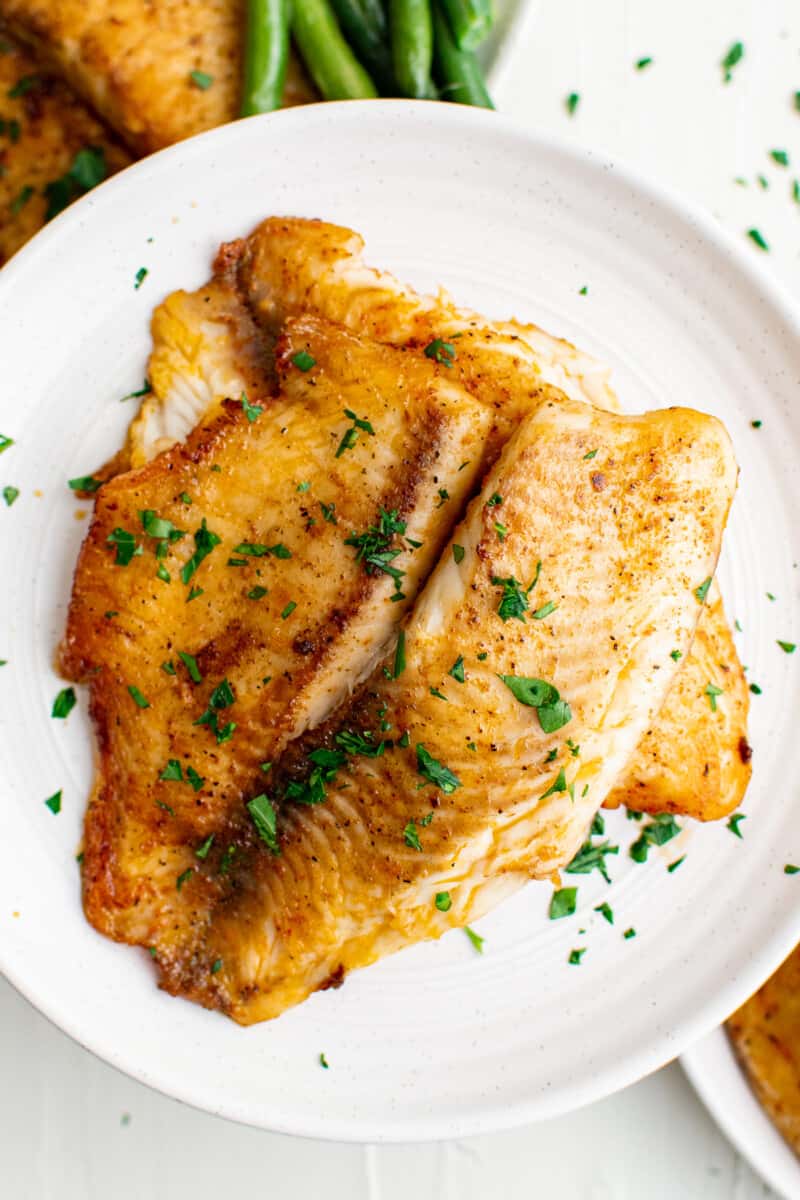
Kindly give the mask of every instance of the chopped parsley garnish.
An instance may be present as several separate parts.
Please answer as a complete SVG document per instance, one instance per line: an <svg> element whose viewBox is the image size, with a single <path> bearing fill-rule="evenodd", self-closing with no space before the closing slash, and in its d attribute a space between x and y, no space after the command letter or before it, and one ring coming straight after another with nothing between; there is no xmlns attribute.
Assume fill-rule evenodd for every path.
<svg viewBox="0 0 800 1200"><path fill-rule="evenodd" d="M535 708L543 733L553 733L565 725L573 718L569 704L561 698L557 688L543 680L535 678L509 675L499 675L500 679L509 689L517 700L524 705Z"/></svg>
<svg viewBox="0 0 800 1200"><path fill-rule="evenodd" d="M117 526L107 538L107 543L114 546L116 550L115 565L126 566L131 562L132 558L142 554L142 546L136 543L136 539L132 533Z"/></svg>
<svg viewBox="0 0 800 1200"><path fill-rule="evenodd" d="M359 418L351 409L345 409L343 414L352 421L352 425L344 433L335 454L336 458L340 457L345 451L353 448L357 441L360 430L371 436L375 436L375 431L370 422L365 418Z"/></svg>
<svg viewBox="0 0 800 1200"><path fill-rule="evenodd" d="M696 598L700 604L704 604L713 579L708 577L695 589L695 593Z"/></svg>
<svg viewBox="0 0 800 1200"><path fill-rule="evenodd" d="M800 873L800 866L792 864L786 864L784 867L784 874L791 876Z"/></svg>
<svg viewBox="0 0 800 1200"><path fill-rule="evenodd" d="M489 499L487 502L486 507L489 508L495 507L503 503L503 498L499 493L495 492Z"/></svg>
<svg viewBox="0 0 800 1200"><path fill-rule="evenodd" d="M326 784L333 781L339 769L344 765L346 758L342 751L320 747L312 751L308 757L314 767L305 781L292 780L287 784L284 793L284 798L293 802L310 806L324 803L327 797Z"/></svg>
<svg viewBox="0 0 800 1200"><path fill-rule="evenodd" d="M465 682L464 660L463 655L459 655L447 673L458 682L463 683Z"/></svg>
<svg viewBox="0 0 800 1200"><path fill-rule="evenodd" d="M568 959L568 965L581 965L582 958L586 951L586 947L571 950Z"/></svg>
<svg viewBox="0 0 800 1200"><path fill-rule="evenodd" d="M3 488L2 491L3 498L7 506L11 507L19 496L20 494L20 490L13 486L8 485Z"/></svg>
<svg viewBox="0 0 800 1200"><path fill-rule="evenodd" d="M543 800L554 794L559 794L568 791L564 769L561 768L553 784L538 799Z"/></svg>
<svg viewBox="0 0 800 1200"><path fill-rule="evenodd" d="M233 552L236 554L244 555L248 557L273 557L284 560L288 559L292 557L291 551L282 543L278 543L271 546L258 543L243 542L235 546Z"/></svg>
<svg viewBox="0 0 800 1200"><path fill-rule="evenodd" d="M323 1051L319 1053L319 1062L322 1068L329 1069L329 1064Z"/></svg>
<svg viewBox="0 0 800 1200"><path fill-rule="evenodd" d="M647 859L651 847L664 845L675 837L681 832L681 828L671 814L662 813L655 816L653 821L642 829L641 836L630 846L630 856L636 863L644 863Z"/></svg>
<svg viewBox="0 0 800 1200"><path fill-rule="evenodd" d="M646 56L637 60L635 64L636 69L640 71L643 70L652 64L653 60L651 56Z"/></svg>
<svg viewBox="0 0 800 1200"><path fill-rule="evenodd" d="M793 654L796 649L796 644L786 641L780 640L777 640L777 645L787 654Z"/></svg>
<svg viewBox="0 0 800 1200"><path fill-rule="evenodd" d="M197 792L201 790L205 781L192 766L188 766L186 770L186 778L193 790L193 791Z"/></svg>
<svg viewBox="0 0 800 1200"><path fill-rule="evenodd" d="M220 875L227 875L237 851L236 845L231 844L225 850L220 861L219 870Z"/></svg>
<svg viewBox="0 0 800 1200"><path fill-rule="evenodd" d="M683 855L676 860L675 860L667 866L668 873L672 873L679 868L684 861L685 861L686 855Z"/></svg>
<svg viewBox="0 0 800 1200"><path fill-rule="evenodd" d="M244 413L249 423L254 423L263 412L263 406L249 403L246 393L243 391L240 398L240 402Z"/></svg>
<svg viewBox="0 0 800 1200"><path fill-rule="evenodd" d="M76 153L70 166L64 175L48 183L45 187L44 192L47 202L45 220L49 221L67 207L73 200L85 194L105 179L107 171L104 150L96 146L88 146L81 149Z"/></svg>
<svg viewBox="0 0 800 1200"><path fill-rule="evenodd" d="M169 759L168 763L159 776L159 781L170 781L183 782L183 772L181 762L176 759Z"/></svg>
<svg viewBox="0 0 800 1200"><path fill-rule="evenodd" d="M554 920L573 915L576 911L578 887L567 887L556 890L552 895L549 908L549 919Z"/></svg>
<svg viewBox="0 0 800 1200"><path fill-rule="evenodd" d="M580 295L584 296L588 294L588 287L585 285L579 289L579 295Z"/></svg>
<svg viewBox="0 0 800 1200"><path fill-rule="evenodd" d="M316 361L310 353L305 350L301 350L293 355L290 360L294 366L303 372L307 372L316 365Z"/></svg>
<svg viewBox="0 0 800 1200"><path fill-rule="evenodd" d="M492 584L503 589L502 596L497 610L498 614L504 622L510 619L518 619L524 623L526 619L524 614L529 608L528 595L535 585L538 575L538 568L537 575L526 590L514 577L492 577Z"/></svg>
<svg viewBox="0 0 800 1200"><path fill-rule="evenodd" d="M779 149L773 149L769 151L770 158L777 164L786 167L789 165L789 156L787 151Z"/></svg>
<svg viewBox="0 0 800 1200"><path fill-rule="evenodd" d="M185 531L179 529L168 519L159 517L154 510L139 510L140 520L146 535L155 539L168 541L173 543L182 539L185 535Z"/></svg>
<svg viewBox="0 0 800 1200"><path fill-rule="evenodd" d="M749 690L752 694L757 695L762 695L762 689L757 683L753 682L749 684Z"/></svg>
<svg viewBox="0 0 800 1200"><path fill-rule="evenodd" d="M141 389L131 392L120 398L120 402L124 402L130 399L136 398L140 398L151 393L152 391L152 386L149 381L145 379L143 386Z"/></svg>
<svg viewBox="0 0 800 1200"><path fill-rule="evenodd" d="M208 90L212 85L214 81L213 76L201 70L195 69L190 72L189 77L192 83L198 88L203 91Z"/></svg>
<svg viewBox="0 0 800 1200"><path fill-rule="evenodd" d="M34 188L30 185L25 185L20 190L10 204L10 210L12 215L16 216L25 206L34 194Z"/></svg>
<svg viewBox="0 0 800 1200"><path fill-rule="evenodd" d="M613 910L607 902L604 902L594 908L594 911L600 913L609 924L614 925L614 915Z"/></svg>
<svg viewBox="0 0 800 1200"><path fill-rule="evenodd" d="M137 706L141 709L145 709L150 707L150 703L140 690L134 685L129 685L127 690Z"/></svg>
<svg viewBox="0 0 800 1200"><path fill-rule="evenodd" d="M463 546L454 543L451 548L453 557L456 564L460 564L463 560L465 555L465 550Z"/></svg>
<svg viewBox="0 0 800 1200"><path fill-rule="evenodd" d="M625 940L629 940L635 937L636 933L635 929L632 927L623 932L623 937Z"/></svg>
<svg viewBox="0 0 800 1200"><path fill-rule="evenodd" d="M371 575L381 572L390 576L396 588L400 587L405 571L391 565L394 559L402 553L402 548L392 547L392 543L396 534L403 535L406 530L406 523L399 518L398 510L394 509L388 512L381 507L377 525L370 525L364 533L360 534L353 533L344 540L344 544L356 548L356 562L363 561L366 574ZM403 598L401 593L398 598Z"/></svg>
<svg viewBox="0 0 800 1200"><path fill-rule="evenodd" d="M328 505L320 501L320 508L325 522L336 525L338 522L335 512L335 503Z"/></svg>
<svg viewBox="0 0 800 1200"><path fill-rule="evenodd" d="M164 563L158 563L156 573L157 578L167 583L171 583L171 576L169 572L163 564Z"/></svg>
<svg viewBox="0 0 800 1200"><path fill-rule="evenodd" d="M580 102L580 94L573 92L566 97L565 104L567 112L570 117L574 116Z"/></svg>
<svg viewBox="0 0 800 1200"><path fill-rule="evenodd" d="M212 551L215 547L221 543L221 538L207 528L206 518L203 518L200 528L196 530L194 535L195 551L181 569L181 578L184 584L188 584L190 580L202 562Z"/></svg>
<svg viewBox="0 0 800 1200"><path fill-rule="evenodd" d="M297 607L297 602L290 600L280 614L281 619L286 619L294 612Z"/></svg>
<svg viewBox="0 0 800 1200"><path fill-rule="evenodd" d="M451 770L432 756L421 743L416 746L417 762L417 771L423 778L446 794L451 794L461 785L461 781Z"/></svg>
<svg viewBox="0 0 800 1200"><path fill-rule="evenodd" d="M167 674L171 676L176 676L176 670L174 665L169 659L161 664L161 669Z"/></svg>
<svg viewBox="0 0 800 1200"><path fill-rule="evenodd" d="M442 891L435 894L435 906L439 911L444 912L449 911L452 905L452 899L449 891Z"/></svg>
<svg viewBox="0 0 800 1200"><path fill-rule="evenodd" d="M673 649L670 653L670 657L676 662L680 660L682 656L682 652L677 649Z"/></svg>
<svg viewBox="0 0 800 1200"><path fill-rule="evenodd" d="M713 712L717 712L717 697L722 694L724 690L713 683L709 682L704 690L704 694L708 697L711 710Z"/></svg>
<svg viewBox="0 0 800 1200"><path fill-rule="evenodd" d="M394 679L398 679L405 669L406 665L405 643L406 639L405 630L400 630L398 634L398 638L395 651L393 670L392 674Z"/></svg>
<svg viewBox="0 0 800 1200"><path fill-rule="evenodd" d="M268 589L260 585L257 585L246 593L246 598L252 601L256 601L261 599L268 594Z"/></svg>
<svg viewBox="0 0 800 1200"><path fill-rule="evenodd" d="M758 247L763 251L768 252L770 248L768 243L757 228L752 228L747 231L747 235L754 243Z"/></svg>
<svg viewBox="0 0 800 1200"><path fill-rule="evenodd" d="M69 488L75 491L90 493L96 492L102 485L103 481L97 479L90 475L87 476L77 477L68 481Z"/></svg>
<svg viewBox="0 0 800 1200"><path fill-rule="evenodd" d="M565 869L568 874L589 874L596 869L607 883L611 883L605 859L607 855L617 855L620 847L607 841L595 846L590 840L585 843Z"/></svg>
<svg viewBox="0 0 800 1200"><path fill-rule="evenodd" d="M553 600L531 613L532 619L539 620L543 619L548 616L558 608L558 606Z"/></svg>
<svg viewBox="0 0 800 1200"><path fill-rule="evenodd" d="M411 820L406 825L403 832L404 840L405 844L413 850L421 852L423 848L418 835L415 821Z"/></svg>
<svg viewBox="0 0 800 1200"><path fill-rule="evenodd" d="M190 602L204 594L204 589L200 587L193 586L190 590L187 596L187 603Z"/></svg>
<svg viewBox="0 0 800 1200"><path fill-rule="evenodd" d="M448 702L448 697L439 690L433 687L429 687L429 694L446 702Z"/></svg>
<svg viewBox="0 0 800 1200"><path fill-rule="evenodd" d="M60 788L57 792L45 800L44 803L49 810L55 815L59 814L61 810L62 800L62 791Z"/></svg>
<svg viewBox="0 0 800 1200"><path fill-rule="evenodd" d="M365 757L381 757L385 751L386 745L384 741L374 744L372 732L366 731L360 733L349 730L341 730L336 734L335 739L336 744L349 755L355 755Z"/></svg>
<svg viewBox="0 0 800 1200"><path fill-rule="evenodd" d="M14 440L6 435L0 434L0 454L4 452L14 444Z"/></svg>
<svg viewBox="0 0 800 1200"><path fill-rule="evenodd" d="M174 809L168 804L163 801L157 798L155 802L157 807L167 812L170 816L174 817L175 815Z"/></svg>
<svg viewBox="0 0 800 1200"><path fill-rule="evenodd" d="M147 268L141 267L136 271L134 287L138 291L141 287L149 272Z"/></svg>
<svg viewBox="0 0 800 1200"><path fill-rule="evenodd" d="M732 78L732 69L740 62L744 55L744 46L742 42L738 41L733 43L721 61L721 65L723 72L723 82L728 83Z"/></svg>
<svg viewBox="0 0 800 1200"><path fill-rule="evenodd" d="M640 811L634 810L626 807L626 819L631 820L637 821L641 821L644 814Z"/></svg>
<svg viewBox="0 0 800 1200"><path fill-rule="evenodd" d="M189 867L179 875L176 880L176 890L180 892L185 882L194 874L194 867Z"/></svg>
<svg viewBox="0 0 800 1200"><path fill-rule="evenodd" d="M488 657L488 652L482 651L477 654L476 657L479 662L485 661Z"/></svg>
<svg viewBox="0 0 800 1200"><path fill-rule="evenodd" d="M280 854L280 848L277 833L277 814L271 802L266 794L260 794L248 802L246 807L254 823L257 832L259 836L273 854Z"/></svg>
<svg viewBox="0 0 800 1200"><path fill-rule="evenodd" d="M74 707L77 701L75 692L72 687L67 687L59 692L53 703L51 714L53 718L63 719L67 717Z"/></svg>
<svg viewBox="0 0 800 1200"><path fill-rule="evenodd" d="M463 926L464 932L467 936L473 948L477 953L482 954L485 941L485 938L479 935L472 929L468 926Z"/></svg>
<svg viewBox="0 0 800 1200"><path fill-rule="evenodd" d="M730 817L727 823L726 828L738 838L743 840L743 836L739 827L741 822L747 818L747 814L737 813Z"/></svg>
<svg viewBox="0 0 800 1200"><path fill-rule="evenodd" d="M196 658L186 652L178 651L178 655L184 664L190 677L194 683L201 683L203 679L202 675L197 664Z"/></svg>
<svg viewBox="0 0 800 1200"><path fill-rule="evenodd" d="M506 537L508 532L507 527L499 522L495 522L494 525L495 532L496 532L500 541L504 541Z"/></svg>
<svg viewBox="0 0 800 1200"><path fill-rule="evenodd" d="M229 741L236 727L235 723L230 722L222 728L219 727L218 718L218 713L233 705L235 701L235 694L228 680L224 678L211 692L206 710L193 724L198 725L207 725L215 735L219 745Z"/></svg>
<svg viewBox="0 0 800 1200"><path fill-rule="evenodd" d="M179 497L180 501L186 505L190 505L193 503L192 498L188 493L182 492Z"/></svg>
<svg viewBox="0 0 800 1200"><path fill-rule="evenodd" d="M443 487L438 489L438 494L439 500L436 506L437 509L442 507L450 497L450 495L447 489Z"/></svg>
<svg viewBox="0 0 800 1200"><path fill-rule="evenodd" d="M213 845L215 838L215 834L211 833L195 851L195 856L202 861L206 859Z"/></svg>
<svg viewBox="0 0 800 1200"><path fill-rule="evenodd" d="M584 454L583 459L585 461L593 460L596 456L599 448L596 448Z"/></svg>
<svg viewBox="0 0 800 1200"><path fill-rule="evenodd" d="M212 975L216 974L222 969L223 961L221 958L217 958L212 964L210 971Z"/></svg>
<svg viewBox="0 0 800 1200"><path fill-rule="evenodd" d="M424 349L425 356L448 368L452 367L453 363L456 359L457 355L455 346L451 343L438 338L431 341Z"/></svg>

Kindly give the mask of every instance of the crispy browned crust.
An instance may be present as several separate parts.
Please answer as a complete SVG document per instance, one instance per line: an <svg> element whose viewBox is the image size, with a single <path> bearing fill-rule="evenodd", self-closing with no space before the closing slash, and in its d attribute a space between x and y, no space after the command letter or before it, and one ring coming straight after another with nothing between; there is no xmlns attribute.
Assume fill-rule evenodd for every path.
<svg viewBox="0 0 800 1200"><path fill-rule="evenodd" d="M604 805L612 809L622 804L631 809L650 813L669 812L704 821L717 820L729 814L741 803L751 776L752 751L747 739L749 692L719 592L715 587L699 623L692 648L669 693L665 705L642 740L619 785L613 791ZM710 682L723 689L713 712L705 690Z"/></svg>
<svg viewBox="0 0 800 1200"><path fill-rule="evenodd" d="M192 135L236 119L239 114L245 0L114 0L113 5L106 0L0 0L0 15L6 19L17 37L31 45L39 59L69 82L76 91L138 155L144 155ZM284 105L308 102L316 96L300 65L292 57L284 95ZM212 85L204 90L192 82L191 72L197 70L213 76Z"/></svg>
<svg viewBox="0 0 800 1200"><path fill-rule="evenodd" d="M800 947L786 959L775 975L727 1021L727 1031L739 1061L759 1101L794 1152L800 1156Z"/></svg>
<svg viewBox="0 0 800 1200"><path fill-rule="evenodd" d="M14 44L0 26L0 116L5 124L0 140L0 266L44 225L47 207L46 186L66 173L79 149L89 146L103 149L109 175L128 164L131 158L66 85L52 75L41 71L39 65L29 52ZM20 96L8 96L22 80L32 81L30 89Z"/></svg>

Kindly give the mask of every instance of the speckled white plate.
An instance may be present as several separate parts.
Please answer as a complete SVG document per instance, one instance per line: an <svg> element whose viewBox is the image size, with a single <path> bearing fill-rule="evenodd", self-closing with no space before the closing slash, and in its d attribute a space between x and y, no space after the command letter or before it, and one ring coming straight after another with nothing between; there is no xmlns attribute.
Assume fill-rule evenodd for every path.
<svg viewBox="0 0 800 1200"><path fill-rule="evenodd" d="M800 1162L773 1124L753 1093L738 1063L724 1029L719 1027L682 1054L681 1063L696 1091L726 1135L773 1189L787 1200L796 1200L800 1195Z"/></svg>
<svg viewBox="0 0 800 1200"><path fill-rule="evenodd" d="M22 489L13 508L0 507L4 581L0 595L0 762L0 968L35 1004L74 1037L138 1079L211 1111L269 1128L332 1138L414 1140L483 1131L558 1113L610 1093L670 1059L718 1022L761 983L800 936L800 878L783 875L785 861L800 862L799 772L800 655L786 656L774 639L798 640L796 561L800 558L800 341L796 314L759 267L756 249L732 244L709 218L599 155L585 154L533 136L494 114L443 105L370 102L306 107L229 126L161 153L111 180L51 224L0 274L0 431L16 441L0 458L0 484ZM65 614L72 568L85 527L65 480L95 468L119 443L133 406L119 397L141 385L148 354L148 314L167 291L203 281L216 245L271 213L318 215L363 231L371 259L425 289L444 282L461 302L493 314L531 318L608 359L626 407L692 404L725 418L743 469L721 573L730 616L741 621L744 659L764 692L753 704L755 770L740 841L723 826L689 829L639 867L626 854L636 826L617 813L608 825L622 852L610 864L614 884L581 877L577 914L548 922L549 885L534 884L478 924L486 950L480 958L459 930L352 976L341 991L321 993L273 1023L248 1030L157 991L147 955L101 939L82 920L75 857L92 764L85 696L65 723L48 716L60 683L50 666ZM55 817L43 802L60 787L64 809ZM593 908L605 898L615 909L613 928ZM581 966L567 965L572 948L587 947ZM687 860L672 874L665 867L684 853ZM138 291L133 282L141 266L149 271Z"/></svg>

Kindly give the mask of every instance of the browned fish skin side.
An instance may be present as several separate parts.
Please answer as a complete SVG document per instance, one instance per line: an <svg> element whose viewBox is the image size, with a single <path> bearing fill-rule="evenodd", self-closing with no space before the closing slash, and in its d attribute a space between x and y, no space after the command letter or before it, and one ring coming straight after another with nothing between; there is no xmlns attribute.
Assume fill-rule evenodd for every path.
<svg viewBox="0 0 800 1200"><path fill-rule="evenodd" d="M738 1058L759 1101L795 1153L800 1155L800 947L786 959L775 975L727 1021L727 1031Z"/></svg>
<svg viewBox="0 0 800 1200"><path fill-rule="evenodd" d="M51 75L41 72L38 64L27 51L14 44L0 28L0 97L0 116L5 123L5 131L0 138L0 267L45 224L47 205L45 189L48 184L62 177L71 165L77 152L87 146L103 148L108 176L128 164L131 159L67 86ZM31 88L19 97L8 96L22 80L33 80Z"/></svg>
<svg viewBox="0 0 800 1200"><path fill-rule="evenodd" d="M281 855L275 856L237 827L242 852L216 906L207 905L207 872L197 886L193 933L159 960L163 987L222 1010L244 1024L274 1017L330 980L414 942L467 923L533 877L550 877L580 847L597 808L662 702L677 668L669 649L688 649L700 612L693 589L714 568L737 475L728 438L715 420L680 408L633 418L606 414L567 400L545 403L521 425L452 540L465 548L460 562L446 552L419 598L406 630L406 668L390 679L378 668L351 711L317 732L323 745L336 746L335 725L379 737L409 738L378 756L350 755L324 801L313 808L283 800L279 813ZM548 735L532 709L520 704L498 675L534 677L554 683L573 710L569 724ZM527 620L501 619L501 580L513 579L532 589ZM416 759L419 745L456 776L455 787L425 786ZM276 769L271 795L281 797L281 780L304 766L294 745ZM452 908L442 914L433 899L443 889L451 893ZM457 656L463 657L464 682L451 674ZM602 491L591 485L597 469L605 476ZM581 747L576 758L565 744L569 736ZM590 447L599 448L595 463L584 460Z"/></svg>
<svg viewBox="0 0 800 1200"><path fill-rule="evenodd" d="M320 720L359 683L386 647L473 486L488 421L484 411L452 381L441 379L428 360L366 342L313 318L291 322L278 348L279 395L251 392L248 403L264 410L251 421L240 402L228 401L215 419L143 467L103 485L77 567L61 663L67 677L89 682L99 753L97 778L86 821L84 897L87 916L97 928L118 939L160 946L166 937L179 937L200 883L176 889L176 878L199 863L193 851L265 782L259 764L273 759L289 739ZM376 523L381 509L397 510L418 546L398 537L404 599L392 602L396 584L384 573L369 574L344 539ZM219 714L219 728L235 721L234 737L219 745L210 728L196 724L223 678L231 683L236 701ZM148 509L188 533L157 560L155 538L144 535L140 513ZM221 540L188 580L180 581L202 519ZM133 533L143 552L120 567L107 540L116 528ZM343 411L350 406L373 427L337 457L336 452L351 421ZM197 792L185 782L158 779L170 760L178 760L186 777L190 766L204 782ZM177 652L195 656L203 682L193 683ZM257 557L235 548L243 544L289 549ZM315 365L306 372L293 362L297 354L311 352ZM225 847L219 837L206 863L217 867ZM138 688L150 705L138 708L129 686ZM324 518L323 505L335 505L336 524ZM172 577L169 583L156 577L159 560ZM173 662L176 675L164 673L163 662ZM189 601L190 586L203 592Z"/></svg>
<svg viewBox="0 0 800 1200"><path fill-rule="evenodd" d="M714 586L702 615L690 650L651 729L646 733L624 775L607 800L606 807L612 808L622 804L630 809L651 813L670 812L703 821L722 819L740 805L750 779L752 753L747 738L749 690L725 615L719 590ZM724 690L717 700L716 711L712 711L706 690L710 682Z"/></svg>
<svg viewBox="0 0 800 1200"><path fill-rule="evenodd" d="M66 79L76 91L138 155L145 155L192 135L236 119L239 106L245 0L113 0L9 0L0 0L0 13L20 39L31 44L39 58ZM302 103L314 98L314 92L295 60L288 75L283 104ZM191 71L200 71L211 76L213 83L204 90L191 81Z"/></svg>

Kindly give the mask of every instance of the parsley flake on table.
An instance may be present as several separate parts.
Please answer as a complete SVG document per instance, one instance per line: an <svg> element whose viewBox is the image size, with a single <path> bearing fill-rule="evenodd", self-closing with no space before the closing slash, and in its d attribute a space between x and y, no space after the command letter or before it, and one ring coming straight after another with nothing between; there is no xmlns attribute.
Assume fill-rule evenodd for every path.
<svg viewBox="0 0 800 1200"><path fill-rule="evenodd" d="M578 887L566 887L554 891L551 897L548 914L550 920L560 919L574 914L576 910Z"/></svg>
<svg viewBox="0 0 800 1200"><path fill-rule="evenodd" d="M3 499L8 507L11 507L20 495L20 490L13 486L7 484L2 490Z"/></svg>
<svg viewBox="0 0 800 1200"><path fill-rule="evenodd" d="M45 806L49 809L52 814L57 815L60 813L62 804L62 790L60 789L44 801Z"/></svg>
<svg viewBox="0 0 800 1200"><path fill-rule="evenodd" d="M260 794L248 802L246 806L260 838L274 855L281 853L277 834L277 817L276 810L266 794Z"/></svg>
<svg viewBox="0 0 800 1200"><path fill-rule="evenodd" d="M68 687L61 690L54 700L51 712L51 717L61 719L65 719L69 714L77 703L75 691L72 687Z"/></svg>
<svg viewBox="0 0 800 1200"><path fill-rule="evenodd" d="M730 817L727 823L726 828L738 838L743 840L743 835L739 827L741 822L747 818L747 814L737 813Z"/></svg>
<svg viewBox="0 0 800 1200"><path fill-rule="evenodd" d="M208 90L212 85L214 81L213 76L199 69L195 69L190 72L189 77L192 84L202 91Z"/></svg>
<svg viewBox="0 0 800 1200"><path fill-rule="evenodd" d="M477 953L482 954L485 941L485 938L479 935L472 929L468 926L464 926L463 930L470 942L473 948Z"/></svg>
<svg viewBox="0 0 800 1200"><path fill-rule="evenodd" d="M732 44L721 61L721 67L723 71L723 82L727 83L731 81L733 68L741 61L744 56L745 50L742 42L738 41Z"/></svg>
<svg viewBox="0 0 800 1200"><path fill-rule="evenodd" d="M451 770L432 756L422 744L418 744L416 748L417 762L417 771L426 781L434 785L446 794L451 794L461 785L461 781Z"/></svg>
<svg viewBox="0 0 800 1200"><path fill-rule="evenodd" d="M374 428L366 418L359 418L351 409L344 409L344 415L350 419L352 423L342 437L335 454L336 458L340 457L344 452L355 447L360 431L366 432L370 436L376 436Z"/></svg>

